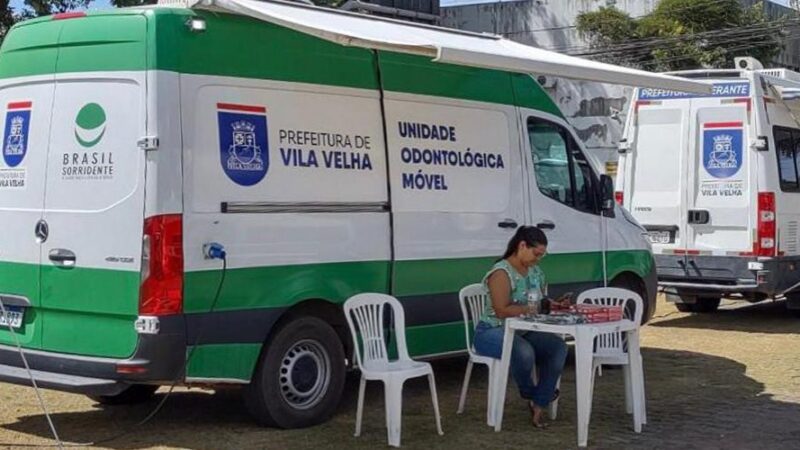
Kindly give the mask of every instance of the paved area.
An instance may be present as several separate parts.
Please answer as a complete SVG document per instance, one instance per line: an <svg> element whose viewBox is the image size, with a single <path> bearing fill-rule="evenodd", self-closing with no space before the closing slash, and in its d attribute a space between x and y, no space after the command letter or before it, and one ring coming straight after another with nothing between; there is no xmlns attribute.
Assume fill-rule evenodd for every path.
<svg viewBox="0 0 800 450"><path fill-rule="evenodd" d="M607 369L597 383L589 440L590 448L773 449L800 448L800 319L787 315L781 302L753 305L725 302L718 313L707 315L688 315L677 312L671 305L660 303L656 319L643 330L643 355L645 364L649 422L640 435L632 432L632 420L624 412L622 372ZM246 448L386 448L382 387L378 384L369 384L362 438L353 438L357 377L350 378L342 407L331 422L311 429L285 431L259 428L248 419L236 391L176 390L154 420L138 428L134 425L151 411L160 397L150 403L133 407L99 407L84 396L45 391L45 398L63 440L75 442L97 441L134 427L132 432L97 447L114 449L173 448L209 449ZM524 448L563 449L576 447L573 364L569 362L564 378L559 419L547 430L533 429L528 423L528 412L510 384L503 432L496 434L485 425L486 377L482 369L476 369L465 415L454 414L466 360L461 358L434 362L446 436L436 436L427 384L421 381L406 384L403 417L403 448ZM15 448L54 444L32 389L0 384L0 446Z"/></svg>

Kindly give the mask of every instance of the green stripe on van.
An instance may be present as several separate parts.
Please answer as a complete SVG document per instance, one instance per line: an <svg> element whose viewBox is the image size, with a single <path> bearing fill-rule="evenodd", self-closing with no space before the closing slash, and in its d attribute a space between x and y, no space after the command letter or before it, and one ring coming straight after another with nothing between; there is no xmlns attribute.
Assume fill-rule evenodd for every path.
<svg viewBox="0 0 800 450"><path fill-rule="evenodd" d="M210 344L187 348L189 360L187 370L187 377L220 378L250 380L253 373L261 351L261 344Z"/></svg>
<svg viewBox="0 0 800 450"><path fill-rule="evenodd" d="M467 284L479 282L498 257L481 257L477 258L398 261L395 267L395 275L397 282L394 295L401 296L453 292L457 292ZM584 253L550 254L542 261L541 266L544 271L548 284L564 284L603 281L602 252L582 252ZM644 279L653 267L652 255L644 249L607 252L607 268L609 280L624 272L631 272Z"/></svg>
<svg viewBox="0 0 800 450"><path fill-rule="evenodd" d="M29 264L0 262L0 293L22 296L28 299L34 307L39 306L39 264ZM38 310L34 308L25 312L22 327L14 332L22 345L28 348L39 348L41 339L41 329ZM0 343L14 345L16 341L6 327L0 327Z"/></svg>
<svg viewBox="0 0 800 450"><path fill-rule="evenodd" d="M134 352L138 337L133 325L138 312L138 301L141 278L140 272L90 268L77 268L65 269L47 264L42 266L42 297L46 302L41 310L44 330L42 340L42 350L77 354L120 358L129 356Z"/></svg>
<svg viewBox="0 0 800 450"><path fill-rule="evenodd" d="M219 298L214 306L215 311L291 306L303 300L320 299L341 303L351 296L361 292L387 292L389 284L389 264L386 260L375 262L358 262L315 264L228 269ZM222 276L222 270L186 272L184 283L184 312L189 313L199 313L209 311Z"/></svg>
<svg viewBox="0 0 800 450"><path fill-rule="evenodd" d="M220 295L214 309L218 311L259 308L289 307L303 300L322 299L341 304L352 295L362 292L389 292L389 261L317 264L228 269ZM399 297L456 292L468 284L480 282L497 257L398 261L394 265L395 295ZM542 265L549 284L565 284L603 281L601 252L585 252L566 254L550 254L543 260ZM222 276L221 270L186 272L184 309L187 314L208 312ZM644 279L653 267L652 255L644 249L608 252L608 272L609 280L624 272L631 272Z"/></svg>
<svg viewBox="0 0 800 450"><path fill-rule="evenodd" d="M377 90L379 86L374 52L365 49L343 46L248 17L198 10L160 8L143 10L132 9L90 13L88 17L61 21L39 20L24 22L14 27L0 48L0 78L66 73L108 71L162 70L190 74L262 79ZM491 70L436 63L422 57L380 51L384 88L388 91L445 97L527 107L561 115L557 107L537 83L529 76ZM187 17L202 16L207 22L207 31L200 33L191 32L185 25Z"/></svg>
<svg viewBox="0 0 800 450"><path fill-rule="evenodd" d="M190 358L187 371L187 377L203 378L250 380L254 372L261 350L261 344L211 344L194 347L193 354L190 346ZM406 331L408 349L412 357L445 353L465 350L464 331L463 321L443 324L408 327Z"/></svg>

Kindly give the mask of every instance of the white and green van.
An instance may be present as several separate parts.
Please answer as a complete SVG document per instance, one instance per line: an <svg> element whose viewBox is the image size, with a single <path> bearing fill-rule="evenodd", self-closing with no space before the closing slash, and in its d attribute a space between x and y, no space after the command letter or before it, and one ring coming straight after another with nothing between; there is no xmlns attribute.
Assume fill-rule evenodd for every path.
<svg viewBox="0 0 800 450"><path fill-rule="evenodd" d="M341 306L348 297L361 292L384 292L398 297L405 307L409 350L419 358L460 353L465 347L457 291L479 280L501 252L518 225L537 224L550 236L549 256L542 262L553 294L601 285L604 281L638 291L646 301L645 318L653 315L656 287L654 262L641 228L618 207L608 206L610 180L597 173L557 107L530 75L437 62L423 55L337 44L308 33L227 10L162 6L52 16L24 22L11 29L0 50L0 102L5 122L0 177L0 298L8 311L0 331L0 381L30 384L9 326L20 341L39 386L87 394L105 403L144 399L162 384L203 385L242 384L249 408L260 422L283 427L307 426L328 419L340 399L351 348ZM284 9L404 29L418 26L282 3ZM423 32L481 40L490 38L419 26Z"/></svg>

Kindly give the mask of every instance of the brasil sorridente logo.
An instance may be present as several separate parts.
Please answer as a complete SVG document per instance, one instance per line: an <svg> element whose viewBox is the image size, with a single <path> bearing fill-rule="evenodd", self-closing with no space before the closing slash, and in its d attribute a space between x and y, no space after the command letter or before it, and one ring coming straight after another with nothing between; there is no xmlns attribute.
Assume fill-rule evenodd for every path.
<svg viewBox="0 0 800 450"><path fill-rule="evenodd" d="M78 143L85 148L89 148L98 144L102 139L106 130L106 115L104 110L98 103L88 103L81 108L76 117L75 122L75 137Z"/></svg>

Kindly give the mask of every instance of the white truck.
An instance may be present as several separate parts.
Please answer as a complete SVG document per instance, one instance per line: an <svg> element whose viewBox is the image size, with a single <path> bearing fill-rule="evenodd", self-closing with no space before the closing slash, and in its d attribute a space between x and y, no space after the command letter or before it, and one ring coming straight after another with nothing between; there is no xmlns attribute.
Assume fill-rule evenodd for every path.
<svg viewBox="0 0 800 450"><path fill-rule="evenodd" d="M800 309L800 247L798 243L798 224L800 220L800 185L797 178L800 165L800 100L797 95L800 84L800 74L786 69L765 69L753 58L736 58L734 69L673 72L676 76L712 81L715 89L708 96L645 88L635 90L620 149L619 173L616 182L616 198L646 229L655 254L659 283L679 310L689 312L711 312L717 309L721 297L737 298L753 302L785 295L789 309Z"/></svg>

